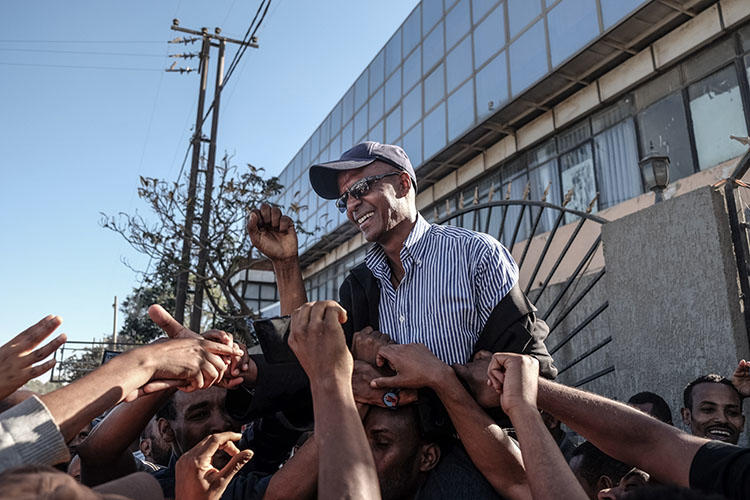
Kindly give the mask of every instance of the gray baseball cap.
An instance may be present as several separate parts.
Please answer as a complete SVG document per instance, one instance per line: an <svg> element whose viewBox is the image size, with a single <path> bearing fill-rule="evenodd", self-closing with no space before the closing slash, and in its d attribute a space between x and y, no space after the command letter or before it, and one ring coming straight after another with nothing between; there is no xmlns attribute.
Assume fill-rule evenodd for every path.
<svg viewBox="0 0 750 500"><path fill-rule="evenodd" d="M309 170L310 181L313 188L318 195L325 199L335 199L339 197L339 190L337 180L339 172L364 167L379 160L408 173L412 181L415 191L417 186L415 173L410 161L404 150L399 146L369 141L358 144L342 154L341 159L324 163L312 165Z"/></svg>

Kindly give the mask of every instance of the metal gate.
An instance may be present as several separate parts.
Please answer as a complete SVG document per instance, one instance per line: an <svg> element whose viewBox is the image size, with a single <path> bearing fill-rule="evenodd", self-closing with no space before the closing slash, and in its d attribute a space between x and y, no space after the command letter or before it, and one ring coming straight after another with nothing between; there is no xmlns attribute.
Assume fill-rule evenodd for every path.
<svg viewBox="0 0 750 500"><path fill-rule="evenodd" d="M562 375L608 345L613 339L608 334L581 352L569 352L565 357L555 356L608 308L607 300L587 300L605 275L601 246L601 226L608 221L590 213L596 199L590 201L587 211L574 210L566 207L572 196L570 191L561 206L542 201L528 200L528 185L522 200L500 200L474 204L461 208L438 219L437 223L458 226L492 235L511 251L519 267L519 283L522 289L539 310L539 315L549 324L550 334L547 340L548 349L558 362L559 374ZM615 370L614 364L590 368L586 374L570 381L570 385L578 387L593 381ZM592 266L596 258L599 263Z"/></svg>

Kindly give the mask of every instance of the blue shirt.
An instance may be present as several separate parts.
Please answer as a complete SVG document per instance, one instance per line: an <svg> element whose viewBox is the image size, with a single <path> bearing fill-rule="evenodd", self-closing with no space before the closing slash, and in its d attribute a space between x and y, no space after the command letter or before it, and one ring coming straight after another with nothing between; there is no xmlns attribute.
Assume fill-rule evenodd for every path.
<svg viewBox="0 0 750 500"><path fill-rule="evenodd" d="M449 364L467 362L491 312L518 280L518 267L507 249L491 236L458 227L430 224L419 214L416 223L399 254L405 273L397 289L393 287L387 258L381 246L375 245L369 249L365 261L367 266L379 282L380 290L379 323L381 331L400 344L423 343L439 358Z"/></svg>

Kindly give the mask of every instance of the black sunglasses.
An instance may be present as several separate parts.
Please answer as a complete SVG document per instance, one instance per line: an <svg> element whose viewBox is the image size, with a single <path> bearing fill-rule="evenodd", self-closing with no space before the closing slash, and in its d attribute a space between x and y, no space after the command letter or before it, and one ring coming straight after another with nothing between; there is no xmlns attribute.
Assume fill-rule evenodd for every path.
<svg viewBox="0 0 750 500"><path fill-rule="evenodd" d="M336 201L336 206L341 213L345 213L347 208L348 195L350 195L356 199L359 199L368 193L374 183L386 177L394 175L400 175L402 172L393 172L389 173L371 176L363 178L356 182L339 197Z"/></svg>

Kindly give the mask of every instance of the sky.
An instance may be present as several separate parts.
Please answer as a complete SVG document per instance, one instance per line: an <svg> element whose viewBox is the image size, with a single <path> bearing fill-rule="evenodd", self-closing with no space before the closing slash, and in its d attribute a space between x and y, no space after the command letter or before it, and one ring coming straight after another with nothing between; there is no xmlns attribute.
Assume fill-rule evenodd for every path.
<svg viewBox="0 0 750 500"><path fill-rule="evenodd" d="M0 246L0 345L48 314L58 314L65 320L60 330L72 340L96 340L112 332L114 295L122 301L138 283L138 276L122 262L143 270L149 262L118 235L99 226L101 214L149 213L136 194L140 175L176 181L195 119L198 75L163 72L176 60L179 66L196 66L196 59L169 59L166 54L199 51L199 44L185 46L165 43L181 34L169 30L174 17L186 28L221 27L225 36L242 39L261 0L133 0L126 2L107 0L0 2ZM273 0L258 34L260 49L249 49L222 93L217 155L228 150L238 164L251 163L274 175L280 172L419 1L415 0ZM232 46L227 49L227 64L237 50Z"/></svg>

